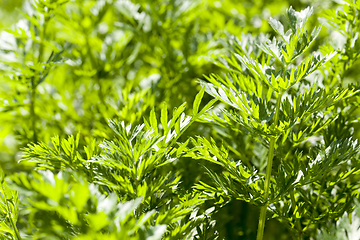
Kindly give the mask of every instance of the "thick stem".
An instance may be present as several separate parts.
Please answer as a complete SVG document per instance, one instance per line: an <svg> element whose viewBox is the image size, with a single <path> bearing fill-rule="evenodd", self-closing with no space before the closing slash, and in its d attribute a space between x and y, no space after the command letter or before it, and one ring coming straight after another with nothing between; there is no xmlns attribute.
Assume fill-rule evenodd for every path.
<svg viewBox="0 0 360 240"><path fill-rule="evenodd" d="M271 173L272 169L273 157L275 142L276 139L273 137L270 142L270 146L267 166L265 184L265 193L264 198L266 202L268 199L270 187ZM260 214L258 229L257 236L257 240L263 240L263 236L265 227L266 215L268 204L269 203L265 202L264 206L261 207Z"/></svg>
<svg viewBox="0 0 360 240"><path fill-rule="evenodd" d="M257 236L257 240L263 240L264 230L265 229L266 215L268 204L267 202L268 200L270 189L271 174L273 161L275 146L275 142L276 144L277 137L272 137L270 140L270 145L268 157L267 167L266 171L265 184L264 188L265 192L264 196L265 202L264 206L261 207L260 214L258 229ZM275 117L274 125L278 125L279 112L282 94L279 93L276 104Z"/></svg>

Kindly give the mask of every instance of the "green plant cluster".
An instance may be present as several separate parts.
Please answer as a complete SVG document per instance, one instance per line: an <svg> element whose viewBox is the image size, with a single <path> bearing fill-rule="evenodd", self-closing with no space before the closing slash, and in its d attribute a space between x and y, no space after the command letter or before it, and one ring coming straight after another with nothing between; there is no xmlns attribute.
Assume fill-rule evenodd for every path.
<svg viewBox="0 0 360 240"><path fill-rule="evenodd" d="M195 239L199 240L242 239L270 240L275 239L359 239L360 121L360 0L347 0L342 2L318 1L153 0L26 0L11 2L2 2L0 16L10 16L15 6L22 3L20 20L0 32L0 239L18 240L23 239Z"/></svg>

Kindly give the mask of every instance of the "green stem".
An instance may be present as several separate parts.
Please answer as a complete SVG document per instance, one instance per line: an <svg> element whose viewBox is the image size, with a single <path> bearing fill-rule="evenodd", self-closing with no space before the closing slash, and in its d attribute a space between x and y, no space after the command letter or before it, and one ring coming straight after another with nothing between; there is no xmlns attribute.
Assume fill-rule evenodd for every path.
<svg viewBox="0 0 360 240"><path fill-rule="evenodd" d="M43 25L43 29L41 33L40 40L39 52L37 61L38 61L39 64L42 60L44 48L44 43L45 33L47 26L47 22L45 21Z"/></svg>
<svg viewBox="0 0 360 240"><path fill-rule="evenodd" d="M266 215L268 204L267 202L268 200L270 189L271 174L273 161L275 146L275 142L276 144L277 137L271 137L270 142L270 146L269 150L267 166L266 173L265 184L264 189L265 187L265 194L264 196L265 202L264 206L261 207L260 214L258 229L257 236L257 240L263 240L264 230L265 229ZM279 93L278 96L276 104L275 121L274 120L275 127L278 123L279 113L282 94Z"/></svg>
<svg viewBox="0 0 360 240"><path fill-rule="evenodd" d="M315 204L313 204L312 220L313 219L315 219L316 209L320 201L321 195L322 195L323 187L321 184L320 187L318 195L316 199ZM306 227L307 229L313 222L314 224L314 220L311 221L310 220Z"/></svg>
<svg viewBox="0 0 360 240"><path fill-rule="evenodd" d="M37 142L37 138L36 123L35 103L36 95L36 88L35 79L36 78L32 77L31 84L32 85L31 88L30 105L30 111L31 121L31 125L33 132L33 142Z"/></svg>
<svg viewBox="0 0 360 240"><path fill-rule="evenodd" d="M33 142L37 142L38 138L37 136L36 125L37 116L35 111L36 105L35 103L36 99L36 92L39 80L34 77L32 77L31 82L31 86L30 105L31 127L32 127L33 133ZM42 60L44 49L44 43L45 34L47 26L47 21L49 20L45 20L42 31L40 36L39 51L37 61L39 64ZM40 76L40 72L38 76L39 78Z"/></svg>
<svg viewBox="0 0 360 240"><path fill-rule="evenodd" d="M4 198L4 202L6 203L8 214L8 218L10 222L12 228L16 236L16 240L20 240L22 239L19 232L13 219L11 209L8 203L6 194L2 183L1 185L1 192Z"/></svg>
<svg viewBox="0 0 360 240"><path fill-rule="evenodd" d="M297 223L295 223L298 230L298 240L302 240L303 239L302 234L302 230L301 225L299 220L295 219L294 221ZM295 212L295 208L296 202L295 198L294 193L292 190L290 193L292 208L293 212Z"/></svg>

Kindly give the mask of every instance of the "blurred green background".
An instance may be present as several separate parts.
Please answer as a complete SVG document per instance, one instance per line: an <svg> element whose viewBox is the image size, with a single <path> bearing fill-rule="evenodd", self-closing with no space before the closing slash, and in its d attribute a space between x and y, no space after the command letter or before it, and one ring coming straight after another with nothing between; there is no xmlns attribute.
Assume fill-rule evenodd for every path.
<svg viewBox="0 0 360 240"><path fill-rule="evenodd" d="M24 0L1 0L0 3L0 17L1 21L0 24L0 29L3 29L8 28L22 17L20 13L15 9L21 9L21 8L23 4Z"/></svg>

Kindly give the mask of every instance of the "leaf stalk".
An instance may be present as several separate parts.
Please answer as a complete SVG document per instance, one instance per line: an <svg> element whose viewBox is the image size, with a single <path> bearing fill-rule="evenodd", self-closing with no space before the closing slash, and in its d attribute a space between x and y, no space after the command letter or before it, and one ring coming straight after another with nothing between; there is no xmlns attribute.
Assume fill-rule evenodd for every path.
<svg viewBox="0 0 360 240"><path fill-rule="evenodd" d="M271 137L270 142L270 146L269 150L267 166L266 173L264 190L265 190L264 198L265 200L265 204L261 207L259 221L257 236L257 240L263 240L264 230L265 229L266 215L268 204L268 200L270 189L271 174L273 162L275 146L276 141L278 137ZM275 117L274 123L275 127L278 124L279 116L280 105L281 101L282 93L279 93L278 96L276 104Z"/></svg>
<svg viewBox="0 0 360 240"><path fill-rule="evenodd" d="M7 216L13 230L16 236L16 240L20 240L22 239L18 230L14 221L13 221L11 209L8 203L8 201L5 190L2 183L1 184L1 194L3 195L5 204L6 204L7 209L8 213Z"/></svg>

